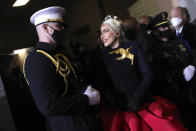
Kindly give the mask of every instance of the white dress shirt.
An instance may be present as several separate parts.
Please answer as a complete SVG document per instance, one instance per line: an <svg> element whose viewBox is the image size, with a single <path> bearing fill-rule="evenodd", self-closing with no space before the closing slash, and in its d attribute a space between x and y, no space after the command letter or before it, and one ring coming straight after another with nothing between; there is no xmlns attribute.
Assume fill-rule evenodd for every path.
<svg viewBox="0 0 196 131"><path fill-rule="evenodd" d="M181 26L179 30L176 29L176 36L179 36L182 32L184 26L182 26L182 28Z"/></svg>

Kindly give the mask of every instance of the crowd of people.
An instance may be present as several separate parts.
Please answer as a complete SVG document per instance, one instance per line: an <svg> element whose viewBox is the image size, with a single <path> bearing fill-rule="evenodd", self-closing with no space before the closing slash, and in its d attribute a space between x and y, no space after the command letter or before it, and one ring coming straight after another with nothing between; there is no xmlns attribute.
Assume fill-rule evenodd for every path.
<svg viewBox="0 0 196 131"><path fill-rule="evenodd" d="M196 116L195 110L196 94L195 86L196 86L195 66L196 62L196 25L190 23L190 16L187 9L183 7L176 7L172 9L170 13L172 19L168 20L168 12L160 12L155 17L145 16L141 16L138 21L135 17L129 17L125 19L121 20L117 16L109 15L105 17L100 26L100 30L99 43L91 50L82 54L76 50L77 58L74 62L65 50L60 49L65 37L65 32L64 19L65 9L58 6L53 6L37 11L31 16L30 21L36 28L38 39L34 49L29 53L24 63L24 75L31 94L37 108L50 124L52 131L151 131L195 131L194 120Z"/></svg>
<svg viewBox="0 0 196 131"><path fill-rule="evenodd" d="M167 12L162 12L158 14L153 18L148 17L150 21L145 27L147 28L139 27L144 31L138 31L136 36L134 40L143 48L146 57L150 64L153 71L154 76L152 84L150 88L151 92L156 95L161 96L173 102L177 107L182 117L183 123L191 130L195 130L193 119L195 116L195 83L196 83L195 76L195 44L196 26L190 22L190 16L187 9L183 7L175 7L170 11L171 20L167 20L168 14ZM129 37L130 41L133 39Z"/></svg>

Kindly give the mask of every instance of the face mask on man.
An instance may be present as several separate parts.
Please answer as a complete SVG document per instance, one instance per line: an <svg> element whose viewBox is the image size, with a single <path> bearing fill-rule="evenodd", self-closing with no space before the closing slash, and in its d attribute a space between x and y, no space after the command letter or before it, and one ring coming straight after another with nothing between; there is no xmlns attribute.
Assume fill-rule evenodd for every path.
<svg viewBox="0 0 196 131"><path fill-rule="evenodd" d="M54 30L53 34L51 35L50 33L51 36L57 44L58 46L58 44L62 44L64 42L65 38L65 30L57 30L52 27L48 25L48 26Z"/></svg>
<svg viewBox="0 0 196 131"><path fill-rule="evenodd" d="M173 17L171 20L171 22L172 26L176 28L179 27L180 23L181 24L182 21L183 20L177 17Z"/></svg>

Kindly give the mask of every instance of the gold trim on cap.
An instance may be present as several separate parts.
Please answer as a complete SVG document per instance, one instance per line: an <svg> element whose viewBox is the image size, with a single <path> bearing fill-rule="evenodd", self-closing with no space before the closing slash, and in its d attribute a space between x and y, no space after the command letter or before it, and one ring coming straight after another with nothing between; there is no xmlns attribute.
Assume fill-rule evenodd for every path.
<svg viewBox="0 0 196 131"><path fill-rule="evenodd" d="M161 25L167 23L169 23L169 21L166 21L159 23L154 26L153 28Z"/></svg>
<svg viewBox="0 0 196 131"><path fill-rule="evenodd" d="M53 21L52 22L54 21L55 22L62 22L63 24L64 20L60 19L47 19L47 22Z"/></svg>

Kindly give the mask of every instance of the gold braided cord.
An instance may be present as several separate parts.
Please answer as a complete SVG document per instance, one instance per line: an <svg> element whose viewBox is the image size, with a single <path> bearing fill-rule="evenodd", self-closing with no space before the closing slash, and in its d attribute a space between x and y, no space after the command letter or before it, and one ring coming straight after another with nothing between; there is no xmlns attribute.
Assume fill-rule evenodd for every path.
<svg viewBox="0 0 196 131"><path fill-rule="evenodd" d="M67 57L62 54L56 54L54 57L56 58L57 64L62 63L65 65L68 64L68 67L70 67L72 71L76 78L77 78L77 76L75 71L71 64L71 63ZM66 69L60 68L60 70L65 71L66 71L67 67ZM60 59L61 56L64 60L64 61ZM59 68L57 65L58 69L59 69Z"/></svg>
<svg viewBox="0 0 196 131"><path fill-rule="evenodd" d="M67 77L70 73L71 70L76 78L77 78L77 76L74 69L71 64L67 57L62 54L57 54L53 57L55 57L55 59L49 54L46 52L42 50L37 50L36 52L40 53L44 55L50 59L56 67L56 72L58 72L64 79L65 85L66 87L62 95L64 95L62 96L66 95L68 88L68 79Z"/></svg>
<svg viewBox="0 0 196 131"><path fill-rule="evenodd" d="M26 60L28 56L28 54L24 60L23 69L23 71L24 77L28 85L29 85L29 83L26 77L25 70L25 66Z"/></svg>
<svg viewBox="0 0 196 131"><path fill-rule="evenodd" d="M38 50L35 52L38 52L44 55L50 59L55 65L56 67L56 62L54 58L46 52L42 50Z"/></svg>

